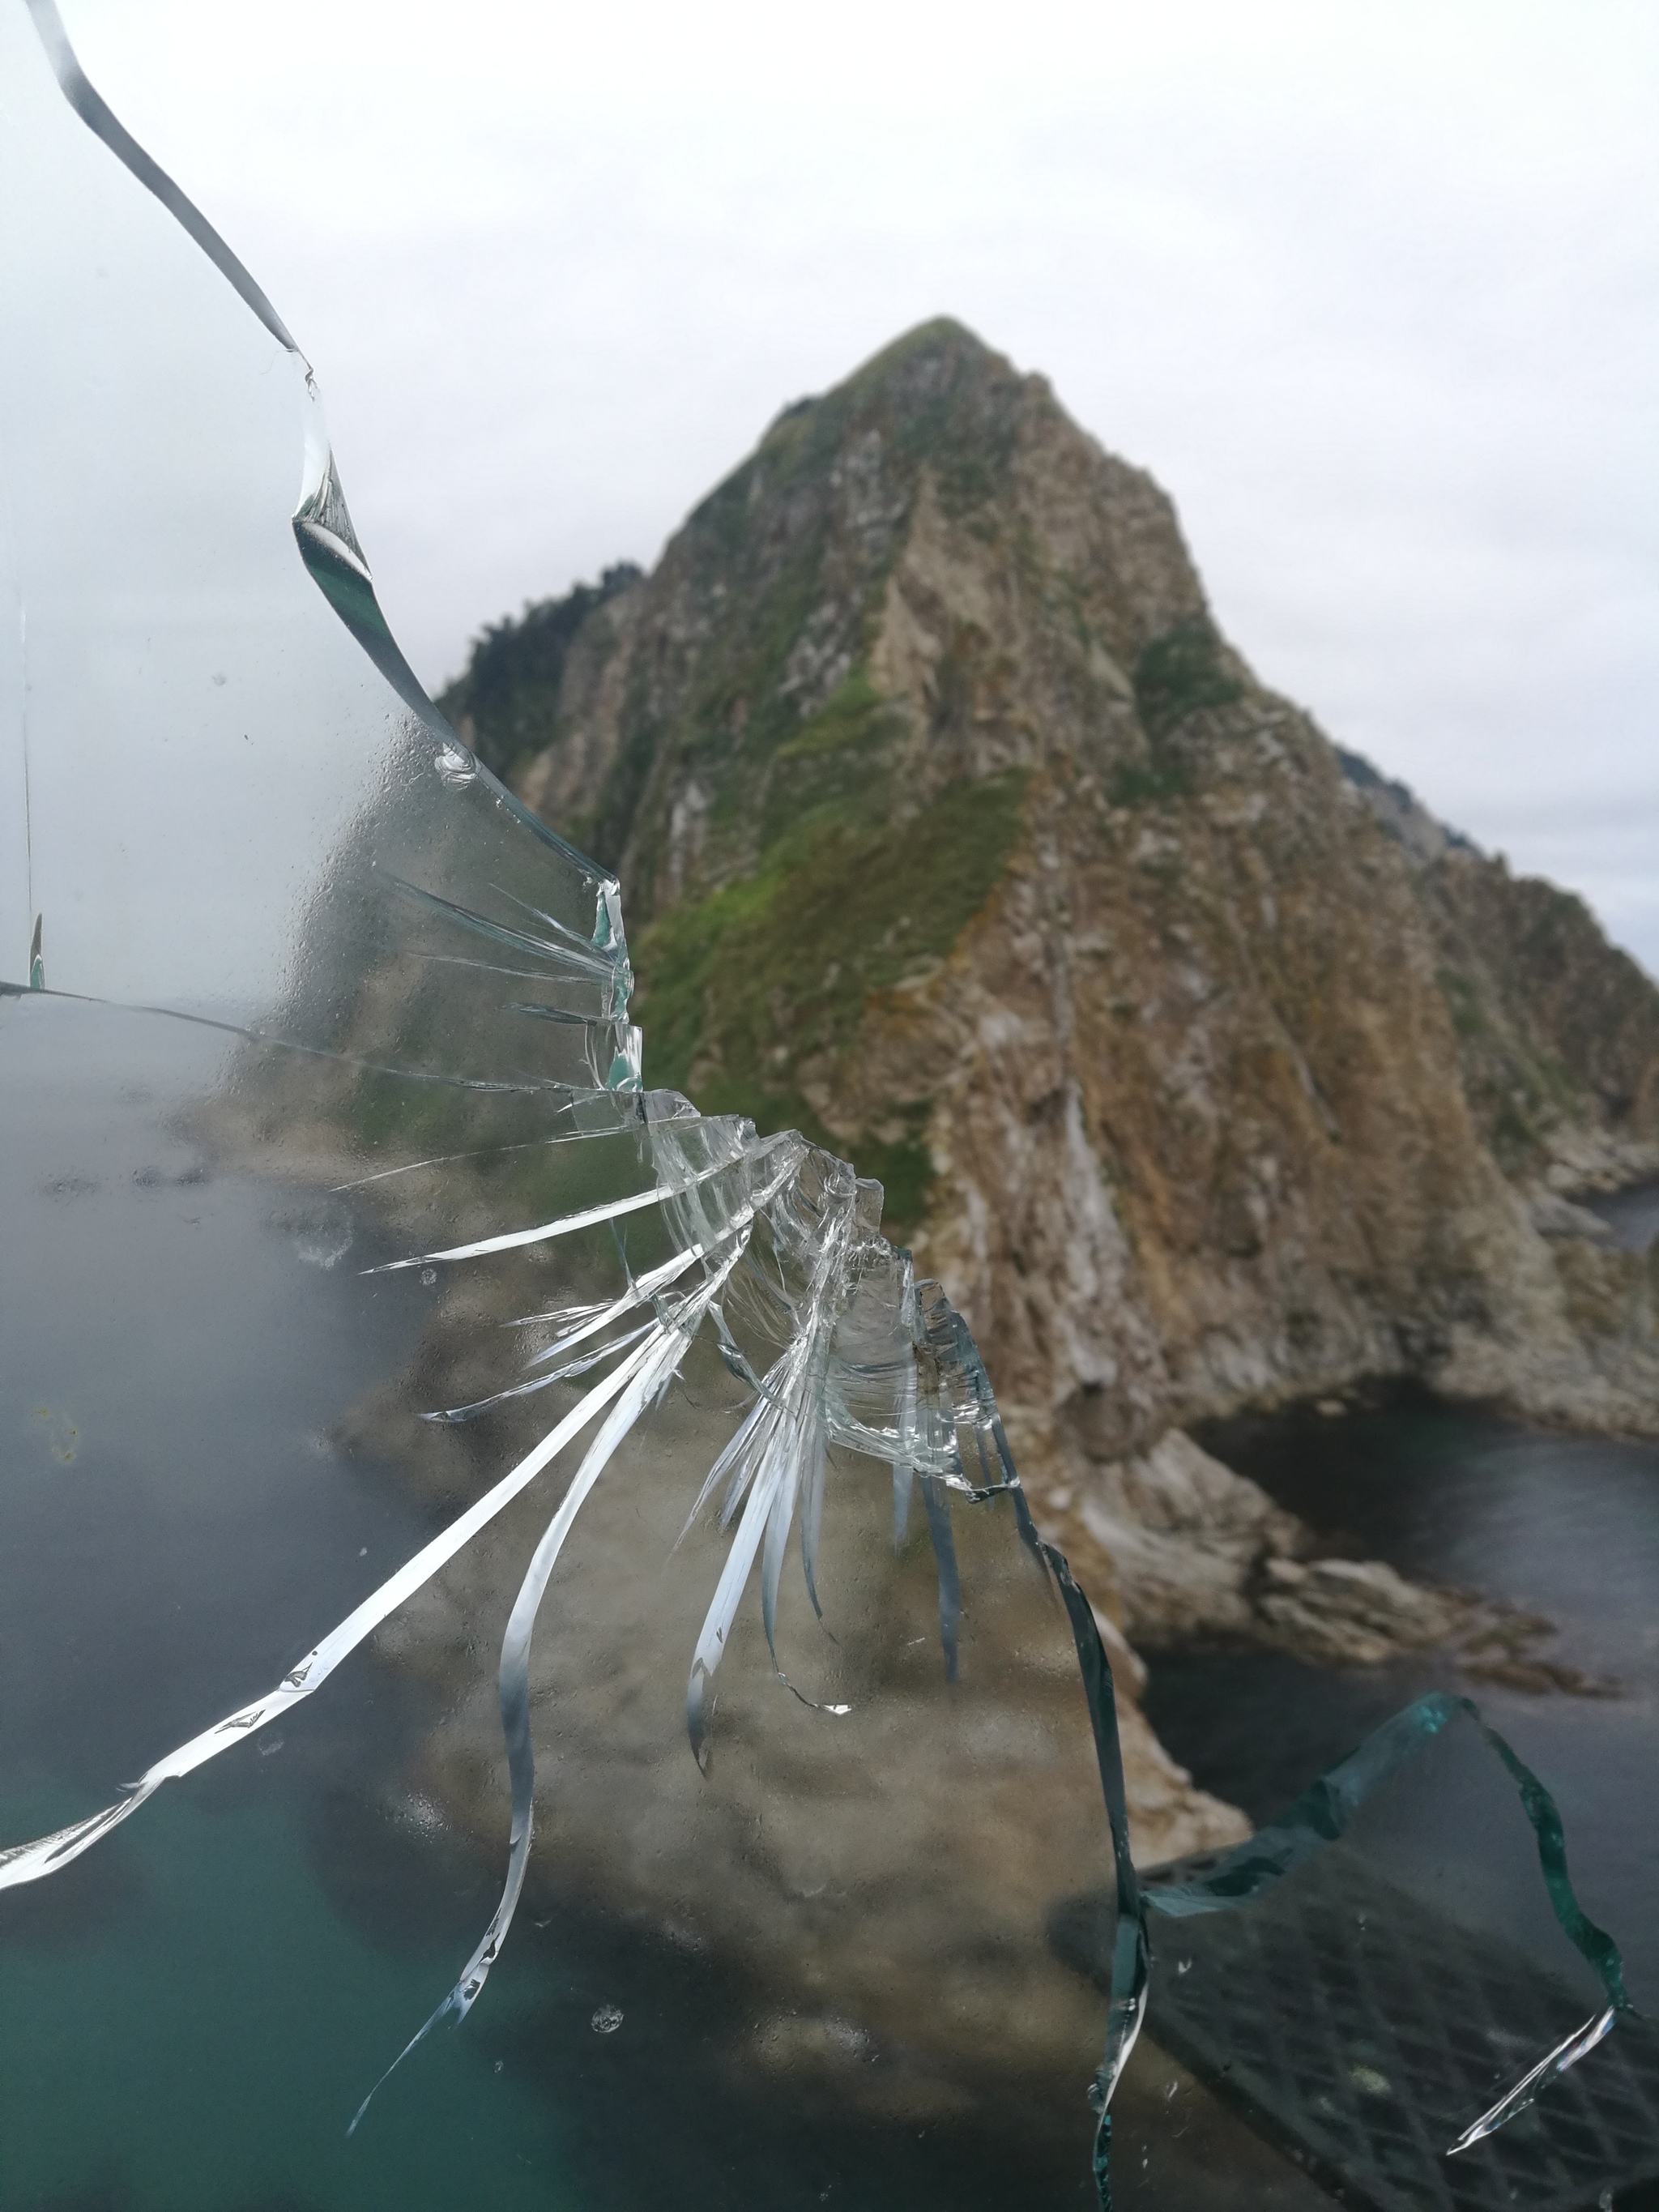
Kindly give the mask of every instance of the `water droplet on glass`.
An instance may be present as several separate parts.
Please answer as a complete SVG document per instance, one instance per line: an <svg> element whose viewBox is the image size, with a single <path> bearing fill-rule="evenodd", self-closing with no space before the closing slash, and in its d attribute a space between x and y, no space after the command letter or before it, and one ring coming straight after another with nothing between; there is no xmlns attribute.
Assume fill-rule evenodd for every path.
<svg viewBox="0 0 1659 2212"><path fill-rule="evenodd" d="M610 2004L600 2006L592 2016L591 2027L595 2033L607 2035L614 2033L623 2025L623 2014L620 2008Z"/></svg>
<svg viewBox="0 0 1659 2212"><path fill-rule="evenodd" d="M298 1257L306 1264L331 1271L353 1242L351 1227L342 1223L324 1223L305 1230L295 1237L295 1248Z"/></svg>

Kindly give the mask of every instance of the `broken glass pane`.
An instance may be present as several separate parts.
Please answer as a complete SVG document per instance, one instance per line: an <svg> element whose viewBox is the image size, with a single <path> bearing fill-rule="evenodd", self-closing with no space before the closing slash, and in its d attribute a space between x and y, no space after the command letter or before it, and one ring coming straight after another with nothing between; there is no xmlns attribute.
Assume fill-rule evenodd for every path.
<svg viewBox="0 0 1659 2212"><path fill-rule="evenodd" d="M512 799L427 702L381 619L306 362L264 294L85 83L49 0L0 13L6 298L0 969L9 1431L1 1874L6 2063L26 2082L0 2147L0 2201L544 2203L550 2181L598 2201L1030 2206L1104 2202L1115 2087L1120 2202L1155 2203L1316 2203L1352 2185L1389 2203L1458 2203L1510 2141L1520 2187L1626 2102L1608 2175L1636 2172L1654 2142L1650 2045L1623 2002L1616 1951L1577 1912L1549 1801L1466 1708L1413 1708L1249 1844L1139 1881L1133 1863L1110 1669L1090 1603L1030 1522L981 1357L945 1296L880 1236L881 1189L811 1145L643 1091L618 885ZM1273 2074L1295 2016L1309 2057Z"/></svg>

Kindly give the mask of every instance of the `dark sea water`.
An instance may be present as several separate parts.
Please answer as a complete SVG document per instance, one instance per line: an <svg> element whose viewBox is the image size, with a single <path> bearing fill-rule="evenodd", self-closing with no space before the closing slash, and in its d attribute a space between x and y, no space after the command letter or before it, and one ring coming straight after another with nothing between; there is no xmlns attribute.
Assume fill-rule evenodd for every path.
<svg viewBox="0 0 1659 2212"><path fill-rule="evenodd" d="M1326 1670L1265 1651L1189 1652L1154 1660L1146 1709L1162 1738L1200 1783L1264 1819L1400 1705L1431 1687L1465 1691L1553 1792L1565 1820L1574 1885L1586 1910L1621 1942L1636 2002L1659 2008L1659 1445L1546 1432L1403 1389L1331 1418L1312 1407L1214 1425L1200 1440L1309 1522L1330 1551L1386 1560L1405 1574L1474 1591L1547 1617L1560 1632L1551 1655L1620 1685L1614 1698L1528 1694L1462 1678L1453 1666L1425 1660L1376 1669Z"/></svg>

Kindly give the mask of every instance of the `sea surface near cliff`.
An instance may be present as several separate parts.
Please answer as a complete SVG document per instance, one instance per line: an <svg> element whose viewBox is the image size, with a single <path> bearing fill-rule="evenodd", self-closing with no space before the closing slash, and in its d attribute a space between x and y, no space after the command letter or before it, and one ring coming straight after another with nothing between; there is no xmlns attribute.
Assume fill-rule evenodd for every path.
<svg viewBox="0 0 1659 2212"><path fill-rule="evenodd" d="M1476 1407L1446 1404L1416 1387L1401 1387L1334 1414L1314 1405L1207 1425L1202 1441L1310 1525L1324 1548L1382 1560L1419 1581L1455 1585L1547 1617L1560 1629L1559 1658L1620 1686L1616 1697L1538 1695L1467 1678L1431 1657L1376 1669L1321 1669L1268 1651L1171 1653L1153 1662L1145 1705L1158 1735L1202 1785L1263 1820L1409 1698L1441 1686L1474 1695L1485 1715L1548 1785L1564 1816L1574 1884L1586 1911L1620 1940L1638 2006L1659 2008L1659 1851L1654 1775L1659 1772L1659 1448L1650 1443L1584 1437L1528 1427Z"/></svg>

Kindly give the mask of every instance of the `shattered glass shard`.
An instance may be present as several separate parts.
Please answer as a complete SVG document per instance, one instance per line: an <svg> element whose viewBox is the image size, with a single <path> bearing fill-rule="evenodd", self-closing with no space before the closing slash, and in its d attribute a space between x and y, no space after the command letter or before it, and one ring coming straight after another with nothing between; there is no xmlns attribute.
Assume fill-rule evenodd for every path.
<svg viewBox="0 0 1659 2212"><path fill-rule="evenodd" d="M1577 1908L1548 1796L1466 1706L1413 1707L1237 1853L1144 1887L1132 1861L1111 1672L1091 1606L1028 1512L984 1364L959 1314L880 1234L881 1189L813 1145L643 1090L619 885L507 793L427 701L381 617L305 360L258 285L86 83L50 0L0 9L0 218L10 313L3 376L5 872L0 902L4 1155L18 1184L9 1273L19 1388L81 1408L76 1484L28 1504L45 1568L10 1641L60 1655L8 1756L0 1888L17 1892L80 1861L161 1790L237 1750L308 1699L361 1649L429 1699L391 1744L372 1694L343 1703L331 1757L422 1838L507 1822L504 1887L458 1978L401 2055L481 1996L527 1889L560 1924L651 1925L697 1961L702 2015L742 1984L710 2081L758 2070L799 2115L836 2113L874 2174L903 2150L905 2202L956 2201L960 2160L915 2164L929 2129L972 2147L989 2203L1074 2202L1088 2174L1105 2203L1110 2106L1154 1995L1194 2073L1224 2071L1278 2002L1269 1931L1317 1880L1421 1948L1425 1915L1468 1933L1473 1889L1425 1844L1467 1784L1443 1755L1459 1732L1518 1802L1536 1849L1480 1942L1516 1943L1540 1898L1573 1959L1529 1964L1554 1992L1590 1978L1592 2004L1504 2072L1417 2116L1413 2172L1468 2160L1627 2016L1614 1948ZM110 2139L104 2106L20 2153L42 2191L81 2185ZM333 2046L355 2102L392 2052L380 2013ZM1333 2014L1328 2055L1358 2095L1390 2095L1391 2075ZM290 1279L283 1224L326 1205L334 1259ZM275 2062L252 2027L220 2071L245 2087ZM168 1957L187 1959L225 1869L205 1880ZM1179 1920L1190 1959L1164 1975L1152 1917ZM390 1577L361 1574L389 1527L406 1540ZM85 1250L60 1227L64 1191L97 1223ZM182 2103L163 2118L182 2158L199 2123ZM483 1646L500 1651L494 1713L479 1693ZM576 2024L608 2037L624 2018L610 1999ZM153 1194L213 1193L162 1222ZM556 1636L533 1640L558 1570ZM533 1722L558 1758L538 1772ZM1294 2134L1270 2086L1255 2102Z"/></svg>

